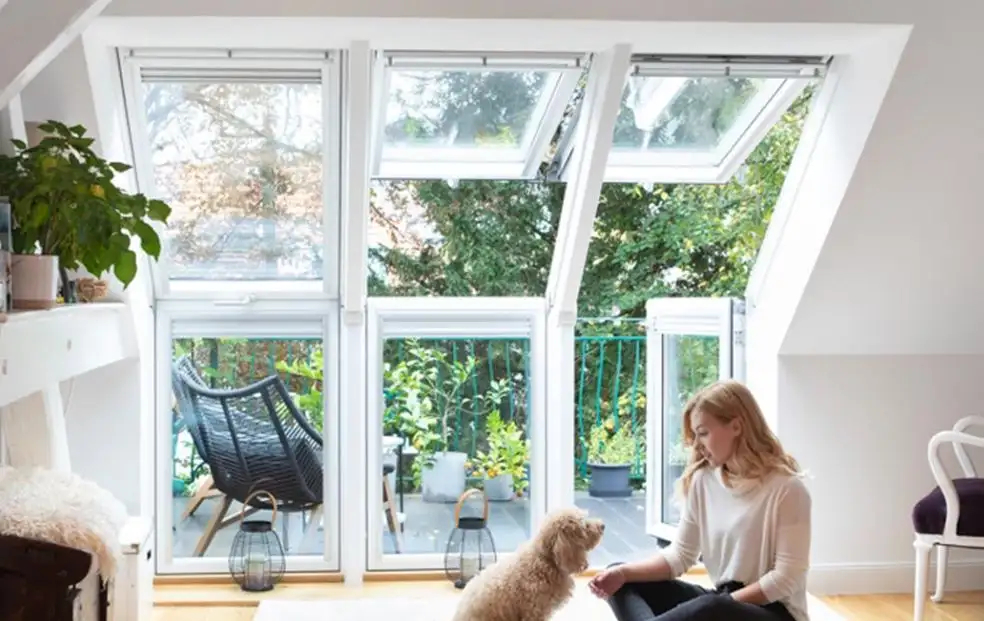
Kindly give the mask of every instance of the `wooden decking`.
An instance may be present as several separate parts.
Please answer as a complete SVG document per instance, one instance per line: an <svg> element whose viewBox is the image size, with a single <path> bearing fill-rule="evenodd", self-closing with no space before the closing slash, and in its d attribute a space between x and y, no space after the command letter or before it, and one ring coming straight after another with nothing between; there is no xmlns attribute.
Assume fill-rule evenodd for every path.
<svg viewBox="0 0 984 621"><path fill-rule="evenodd" d="M645 512L644 499L641 495L620 499L591 498L586 492L576 492L576 504L606 522L606 531L602 544L592 553L591 564L597 567L619 560L627 560L651 555L658 547L654 539L646 535L644 530ZM405 514L402 555L443 553L452 526L454 505L423 502L419 496L407 494L403 499L401 512ZM509 502L491 503L489 525L498 550L504 552L512 551L521 543L529 539L529 505L527 499L517 499ZM174 557L179 558L191 555L215 507L215 499L208 499L190 518L178 524L174 533ZM304 539L300 516L293 516L288 522L287 541L294 555L319 555L323 553L325 529L312 528ZM233 525L219 531L205 554L210 557L226 557L236 530ZM379 534L387 553L396 553L393 538L384 531ZM175 520L179 519L188 499L176 496L173 509ZM278 532L284 537L283 522L278 518ZM262 513L255 516L262 519Z"/></svg>

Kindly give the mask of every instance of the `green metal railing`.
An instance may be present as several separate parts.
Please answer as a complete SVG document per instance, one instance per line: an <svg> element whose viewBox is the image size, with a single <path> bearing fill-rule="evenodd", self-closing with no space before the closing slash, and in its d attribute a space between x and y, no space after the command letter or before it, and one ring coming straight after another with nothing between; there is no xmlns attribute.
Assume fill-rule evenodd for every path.
<svg viewBox="0 0 984 621"><path fill-rule="evenodd" d="M426 383L441 389L429 393L436 411L449 415L449 448L474 455L484 437L484 419L492 408L499 411L503 419L526 429L530 390L530 341L523 338L447 338L443 339L390 339L385 343L383 353L386 408L383 433L394 431L393 404L400 394L408 372L425 370ZM630 425L633 436L641 440L645 423L645 335L642 319L579 319L575 341L575 448L575 469L580 480L588 477L587 459L580 438L586 437L592 427L611 419L615 426ZM322 388L317 363L321 346L321 339L200 339L175 339L174 355L190 355L209 382L217 387L241 386L273 374L280 375L317 428L321 424L320 399L304 401L304 395ZM176 490L180 480L193 480L202 467L186 436L178 445L182 427L176 417L174 444L176 456ZM644 443L638 442L632 471L635 477L644 477Z"/></svg>

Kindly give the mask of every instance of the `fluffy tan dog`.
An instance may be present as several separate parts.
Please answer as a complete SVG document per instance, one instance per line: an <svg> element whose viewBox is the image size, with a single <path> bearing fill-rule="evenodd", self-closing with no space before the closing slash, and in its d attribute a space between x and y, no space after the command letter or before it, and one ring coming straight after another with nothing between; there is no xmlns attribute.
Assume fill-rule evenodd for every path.
<svg viewBox="0 0 984 621"><path fill-rule="evenodd" d="M575 585L573 576L588 568L587 554L601 541L604 530L604 523L598 519L588 518L586 513L578 509L565 509L549 514L533 541L525 543L512 557L490 566L469 582L463 591L453 621L547 621L571 596Z"/></svg>

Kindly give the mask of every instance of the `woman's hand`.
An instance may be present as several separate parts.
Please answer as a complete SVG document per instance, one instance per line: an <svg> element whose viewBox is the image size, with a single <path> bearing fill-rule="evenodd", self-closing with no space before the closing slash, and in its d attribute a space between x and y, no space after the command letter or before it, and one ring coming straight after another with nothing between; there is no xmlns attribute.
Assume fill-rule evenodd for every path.
<svg viewBox="0 0 984 621"><path fill-rule="evenodd" d="M619 566L616 566L605 570L592 578L588 584L589 588L594 595L600 598L606 598L610 597L620 589L626 582L624 574Z"/></svg>

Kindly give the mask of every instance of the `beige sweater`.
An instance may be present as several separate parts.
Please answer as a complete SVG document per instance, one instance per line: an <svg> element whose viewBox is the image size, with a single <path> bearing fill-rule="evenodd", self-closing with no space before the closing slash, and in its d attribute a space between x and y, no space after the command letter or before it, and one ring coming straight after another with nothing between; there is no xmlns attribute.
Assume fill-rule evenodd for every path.
<svg viewBox="0 0 984 621"><path fill-rule="evenodd" d="M797 621L808 621L806 588L811 540L811 498L802 478L776 473L753 488L741 491L725 487L719 469L704 469L696 473L682 510L676 540L662 552L677 578L694 566L700 555L710 578L715 584L733 580L749 585L758 582L769 601L782 601Z"/></svg>

